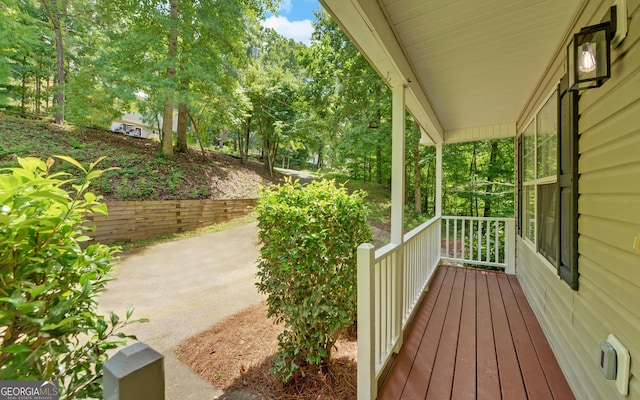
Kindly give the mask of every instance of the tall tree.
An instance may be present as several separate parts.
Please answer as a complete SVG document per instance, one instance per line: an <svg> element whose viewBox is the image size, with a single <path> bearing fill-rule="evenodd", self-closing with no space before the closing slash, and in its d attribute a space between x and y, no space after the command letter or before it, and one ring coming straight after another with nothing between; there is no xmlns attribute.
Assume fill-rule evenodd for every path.
<svg viewBox="0 0 640 400"><path fill-rule="evenodd" d="M162 147L164 154L170 157L173 155L173 127L172 129L174 106L174 84L176 75L177 55L178 29L178 8L179 0L170 0L170 11L167 53L166 64L166 81L163 118L163 132Z"/></svg>
<svg viewBox="0 0 640 400"><path fill-rule="evenodd" d="M348 164L353 177L361 177L367 180L375 179L378 183L388 183L390 176L390 118L391 96L388 88L373 69L337 25L325 11L318 12L310 49L303 62L309 73L310 99L318 107L326 110L321 117L330 118L334 128L328 131L325 142L337 144L330 147L331 151L330 156L335 162Z"/></svg>
<svg viewBox="0 0 640 400"><path fill-rule="evenodd" d="M305 132L296 128L296 114L300 112L302 107L299 103L299 95L301 89L304 72L298 63L297 56L298 52L302 51L302 45L290 39L285 39L270 29L257 28L255 41L252 45L253 57L250 64L245 70L243 82L245 92L251 103L251 112L245 116L245 132L249 134L249 130L253 125L261 141L263 163L266 169L272 173L279 153L285 152L285 156L300 145L303 140L298 137Z"/></svg>
<svg viewBox="0 0 640 400"><path fill-rule="evenodd" d="M199 122L201 135L206 133L206 121L211 117L204 114L216 114L219 110L191 110L196 105L211 104L215 102L211 97L222 92L233 93L237 86L238 70L245 65L247 56L245 36L249 26L262 16L266 10L275 10L278 2L274 0L235 0L211 2L204 2L189 0L171 0L167 7L166 0L151 0L147 2L130 2L126 0L101 0L103 13L110 16L116 13L118 24L113 27L110 34L113 51L107 61L116 64L118 60L127 60L126 65L116 65L121 75L125 72L136 80L146 91L163 93L162 109L163 117L163 151L167 154L173 153L173 111L178 108L178 138L176 151L186 151L186 129L189 115ZM167 40L157 40L161 37Z"/></svg>
<svg viewBox="0 0 640 400"><path fill-rule="evenodd" d="M39 2L19 1L7 0L0 8L0 68L0 104L10 109L17 108L22 113L41 113L42 103L47 103L47 88L51 79L54 75L55 53L50 43L42 39L51 36L47 24L48 19L41 8ZM45 105L44 111L48 110Z"/></svg>
<svg viewBox="0 0 640 400"><path fill-rule="evenodd" d="M55 90L56 94L56 102L55 123L62 124L64 120L65 85L66 79L64 57L63 29L65 28L65 19L67 12L67 4L66 0L40 0L41 3L48 16L52 28L54 32L56 55L56 86Z"/></svg>

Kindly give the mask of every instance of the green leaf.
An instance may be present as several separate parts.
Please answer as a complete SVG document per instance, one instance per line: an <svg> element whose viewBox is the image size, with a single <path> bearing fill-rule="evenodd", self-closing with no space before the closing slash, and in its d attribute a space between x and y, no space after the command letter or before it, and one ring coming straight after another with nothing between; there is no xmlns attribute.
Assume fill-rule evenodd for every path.
<svg viewBox="0 0 640 400"><path fill-rule="evenodd" d="M38 168L42 171L46 171L47 169L45 162L37 158L32 157L20 158L19 156L18 161L22 168L30 172L35 172Z"/></svg>
<svg viewBox="0 0 640 400"><path fill-rule="evenodd" d="M46 199L53 200L59 203L66 203L69 201L68 197L63 194L51 191L39 191L31 194L30 197L36 199Z"/></svg>
<svg viewBox="0 0 640 400"><path fill-rule="evenodd" d="M13 344L3 348L1 350L7 353L17 354L22 353L31 352L32 350L30 347L23 344Z"/></svg>
<svg viewBox="0 0 640 400"><path fill-rule="evenodd" d="M96 200L96 196L95 194L90 192L86 192L83 196L85 201L88 203L92 203Z"/></svg>
<svg viewBox="0 0 640 400"><path fill-rule="evenodd" d="M116 313L112 312L110 312L110 319L112 327L117 325L119 321L119 317Z"/></svg>
<svg viewBox="0 0 640 400"><path fill-rule="evenodd" d="M71 164L85 173L86 176L87 172L87 171L79 162L72 158L67 156L59 155L55 155L54 157L58 158Z"/></svg>
<svg viewBox="0 0 640 400"><path fill-rule="evenodd" d="M99 203L101 204L96 204L91 207L91 211L96 213L100 213L104 215L108 215L108 209L106 204L104 203Z"/></svg>

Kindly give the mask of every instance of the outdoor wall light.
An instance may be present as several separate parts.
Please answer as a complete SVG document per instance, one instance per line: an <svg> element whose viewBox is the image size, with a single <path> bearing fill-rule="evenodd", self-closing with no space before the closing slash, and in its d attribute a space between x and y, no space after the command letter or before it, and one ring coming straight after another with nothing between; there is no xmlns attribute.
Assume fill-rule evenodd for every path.
<svg viewBox="0 0 640 400"><path fill-rule="evenodd" d="M626 0L617 0L615 5L609 10L602 23L582 28L579 33L575 34L567 49L567 61L569 90L575 91L599 87L611 76L611 47L619 44L626 35L627 29Z"/></svg>
<svg viewBox="0 0 640 400"><path fill-rule="evenodd" d="M610 21L584 28L582 28L580 32L574 35L573 41L569 44L567 56L568 64L568 73L570 90L580 90L598 87L602 85L610 76L610 59L611 25Z"/></svg>

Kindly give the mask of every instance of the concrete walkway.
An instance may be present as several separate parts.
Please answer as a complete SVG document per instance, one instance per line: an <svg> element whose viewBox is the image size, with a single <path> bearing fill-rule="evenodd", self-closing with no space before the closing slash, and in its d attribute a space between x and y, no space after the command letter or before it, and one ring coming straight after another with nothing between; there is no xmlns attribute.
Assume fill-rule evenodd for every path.
<svg viewBox="0 0 640 400"><path fill-rule="evenodd" d="M166 400L205 400L221 398L222 392L197 376L175 358L174 350L179 343L253 304L259 303L263 298L255 288L256 261L259 255L256 224L252 223L217 233L156 245L124 258L115 268L116 279L108 284L106 292L99 298L99 310L103 313L114 311L123 318L127 307L134 306L133 318L149 318L151 322L132 325L125 331L165 355Z"/></svg>

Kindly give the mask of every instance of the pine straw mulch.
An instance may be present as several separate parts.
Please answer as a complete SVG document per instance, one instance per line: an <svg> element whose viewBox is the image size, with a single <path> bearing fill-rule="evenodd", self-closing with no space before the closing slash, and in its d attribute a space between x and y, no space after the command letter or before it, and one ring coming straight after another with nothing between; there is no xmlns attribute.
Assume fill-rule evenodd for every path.
<svg viewBox="0 0 640 400"><path fill-rule="evenodd" d="M357 384L356 363L357 345L355 332L349 332L342 335L333 349L328 373L322 374L318 366L306 366L289 382L284 385L275 379L269 372L278 348L277 337L282 329L266 317L267 311L265 302L250 307L207 330L181 343L176 350L177 357L202 378L228 393L238 391L254 393L264 400L301 400L305 399L322 400L349 400L357 398Z"/></svg>

